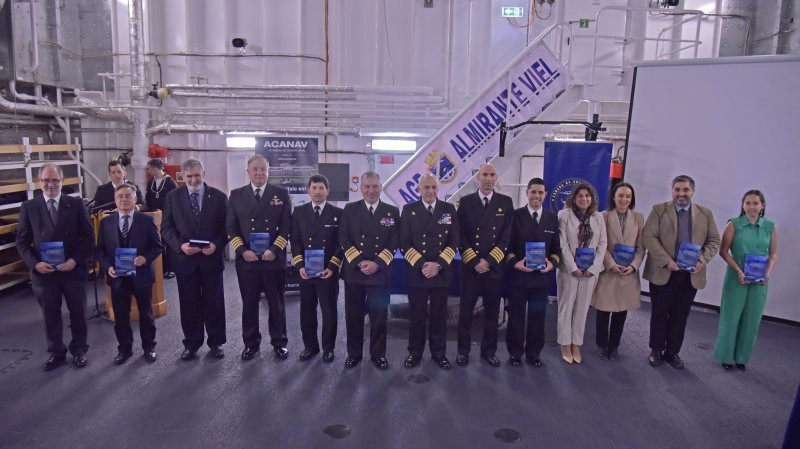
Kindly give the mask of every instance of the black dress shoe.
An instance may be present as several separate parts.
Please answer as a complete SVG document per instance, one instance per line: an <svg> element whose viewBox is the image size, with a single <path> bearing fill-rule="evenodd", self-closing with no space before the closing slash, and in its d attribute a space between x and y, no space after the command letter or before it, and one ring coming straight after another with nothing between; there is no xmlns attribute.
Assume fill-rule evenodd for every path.
<svg viewBox="0 0 800 449"><path fill-rule="evenodd" d="M245 347L241 354L241 359L245 361L253 359L259 351L259 348L255 347Z"/></svg>
<svg viewBox="0 0 800 449"><path fill-rule="evenodd" d="M415 367L420 363L421 357L412 355L409 355L404 361L404 367L409 369Z"/></svg>
<svg viewBox="0 0 800 449"><path fill-rule="evenodd" d="M614 347L610 347L612 348L609 348L609 360L614 361L618 359L618 348Z"/></svg>
<svg viewBox="0 0 800 449"><path fill-rule="evenodd" d="M722 367L726 370L732 370L734 367L734 365L732 364L722 363Z"/></svg>
<svg viewBox="0 0 800 449"><path fill-rule="evenodd" d="M447 358L448 357L444 356L439 358L434 359L434 360L440 368L444 370L448 370L452 368L452 366L450 362Z"/></svg>
<svg viewBox="0 0 800 449"><path fill-rule="evenodd" d="M220 359L224 358L224 351L221 345L212 345L210 348L209 353L215 358Z"/></svg>
<svg viewBox="0 0 800 449"><path fill-rule="evenodd" d="M599 353L600 359L605 360L610 360L610 356L609 347L600 347L599 349Z"/></svg>
<svg viewBox="0 0 800 449"><path fill-rule="evenodd" d="M683 369L685 365L684 364L681 359L676 353L675 355L669 356L666 355L663 357L665 362L671 366L673 368L678 370Z"/></svg>
<svg viewBox="0 0 800 449"><path fill-rule="evenodd" d="M85 354L82 354L74 356L73 363L77 368L83 368L87 366L88 362L88 360Z"/></svg>
<svg viewBox="0 0 800 449"><path fill-rule="evenodd" d="M305 349L300 353L299 357L299 361L307 361L309 360L319 353L319 350L312 351L312 350Z"/></svg>
<svg viewBox="0 0 800 449"><path fill-rule="evenodd" d="M322 361L325 363L330 363L334 361L334 352L332 351L327 351L323 353Z"/></svg>
<svg viewBox="0 0 800 449"><path fill-rule="evenodd" d="M539 357L533 358L526 357L526 362L534 367L538 368L543 366L543 363Z"/></svg>
<svg viewBox="0 0 800 449"><path fill-rule="evenodd" d="M148 363L152 363L156 361L157 359L157 354L154 349L151 348L144 351L144 355L143 356Z"/></svg>
<svg viewBox="0 0 800 449"><path fill-rule="evenodd" d="M166 279L171 279L175 277L175 274L172 272L166 272L163 274L163 278Z"/></svg>
<svg viewBox="0 0 800 449"><path fill-rule="evenodd" d="M46 372L52 370L64 364L66 360L66 356L61 356L51 355L43 365L43 368Z"/></svg>
<svg viewBox="0 0 800 449"><path fill-rule="evenodd" d="M372 361L375 367L381 370L386 370L390 367L389 366L388 360L384 357L378 357L380 358L372 359Z"/></svg>
<svg viewBox="0 0 800 449"><path fill-rule="evenodd" d="M456 364L459 366L464 366L468 365L469 361L469 356L466 354L458 354L456 360Z"/></svg>
<svg viewBox="0 0 800 449"><path fill-rule="evenodd" d="M115 358L114 357L113 364L116 365L120 365L126 362L132 355L132 353L127 353L119 352Z"/></svg>
<svg viewBox="0 0 800 449"><path fill-rule="evenodd" d="M522 366L522 361L520 357L513 357L513 356L509 358L509 363L511 366L518 367Z"/></svg>
<svg viewBox="0 0 800 449"><path fill-rule="evenodd" d="M345 362L345 368L351 369L356 367L360 362L363 359L360 357L354 357L348 356Z"/></svg>
<svg viewBox="0 0 800 449"><path fill-rule="evenodd" d="M736 368L742 371L744 371L746 370L746 366L745 364L741 364L737 363L736 366Z"/></svg>
<svg viewBox="0 0 800 449"><path fill-rule="evenodd" d="M182 353L180 357L182 359L180 360L188 361L194 359L196 355L196 350L186 348Z"/></svg>
<svg viewBox="0 0 800 449"><path fill-rule="evenodd" d="M483 355L481 356L490 366L495 367L499 367L501 363L499 359L494 355Z"/></svg>
<svg viewBox="0 0 800 449"><path fill-rule="evenodd" d="M648 358L648 361L651 366L656 367L662 365L663 361L661 352L653 350L650 354Z"/></svg>
<svg viewBox="0 0 800 449"><path fill-rule="evenodd" d="M288 359L289 355L289 353L287 349L282 347L278 348L274 348L274 351L276 358L283 360L284 360Z"/></svg>

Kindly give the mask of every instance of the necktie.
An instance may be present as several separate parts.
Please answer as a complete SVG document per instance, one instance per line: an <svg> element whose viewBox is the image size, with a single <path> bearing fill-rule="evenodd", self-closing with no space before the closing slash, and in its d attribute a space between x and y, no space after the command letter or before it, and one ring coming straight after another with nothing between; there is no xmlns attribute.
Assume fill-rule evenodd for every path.
<svg viewBox="0 0 800 449"><path fill-rule="evenodd" d="M258 187L255 191L255 198L257 202L259 202L261 197L261 189L259 188Z"/></svg>
<svg viewBox="0 0 800 449"><path fill-rule="evenodd" d="M428 214L432 216L433 214L433 209L431 205L428 205L427 209L428 213Z"/></svg>
<svg viewBox="0 0 800 449"><path fill-rule="evenodd" d="M320 216L320 206L314 206L314 210L316 218L319 218Z"/></svg>
<svg viewBox="0 0 800 449"><path fill-rule="evenodd" d="M538 211L534 211L532 215L534 222L536 222L538 225Z"/></svg>
<svg viewBox="0 0 800 449"><path fill-rule="evenodd" d="M127 240L129 232L129 218L131 218L127 215L124 215L123 218L122 230L122 234L123 240Z"/></svg>
<svg viewBox="0 0 800 449"><path fill-rule="evenodd" d="M48 211L53 224L56 225L58 221L58 210L56 206L55 200L51 198L51 199L48 200Z"/></svg>
<svg viewBox="0 0 800 449"><path fill-rule="evenodd" d="M191 194L191 205L192 213L195 223L195 224L199 224L200 216L199 193L195 192Z"/></svg>
<svg viewBox="0 0 800 449"><path fill-rule="evenodd" d="M485 209L488 205L489 201L488 197L484 197L483 199L484 207Z"/></svg>
<svg viewBox="0 0 800 449"><path fill-rule="evenodd" d="M374 206L371 205L369 208L369 210L370 214L374 215Z"/></svg>

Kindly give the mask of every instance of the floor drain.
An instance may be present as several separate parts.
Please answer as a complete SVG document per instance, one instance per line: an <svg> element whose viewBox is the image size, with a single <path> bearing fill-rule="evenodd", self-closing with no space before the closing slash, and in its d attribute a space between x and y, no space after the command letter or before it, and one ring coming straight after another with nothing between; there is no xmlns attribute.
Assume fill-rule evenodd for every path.
<svg viewBox="0 0 800 449"><path fill-rule="evenodd" d="M495 437L500 440L507 443L512 443L521 440L521 435L517 430L507 428L503 428L498 430L494 434Z"/></svg>
<svg viewBox="0 0 800 449"><path fill-rule="evenodd" d="M423 374L414 374L407 377L408 381L417 384L422 384L426 383L430 380L428 376Z"/></svg>
<svg viewBox="0 0 800 449"><path fill-rule="evenodd" d="M334 438L339 439L347 437L352 432L349 426L342 424L335 424L329 426L324 429L324 433L328 436Z"/></svg>

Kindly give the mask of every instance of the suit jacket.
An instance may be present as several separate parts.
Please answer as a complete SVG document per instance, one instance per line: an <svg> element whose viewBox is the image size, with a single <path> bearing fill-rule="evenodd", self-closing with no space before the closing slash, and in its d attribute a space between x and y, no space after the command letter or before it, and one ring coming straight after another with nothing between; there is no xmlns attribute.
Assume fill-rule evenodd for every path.
<svg viewBox="0 0 800 449"><path fill-rule="evenodd" d="M513 202L509 196L494 192L488 205L485 208L477 191L462 197L459 202L457 214L460 228L460 250L462 257L463 272L474 272L474 267L479 263L481 258L485 259L489 264L488 276L493 279L499 279L503 274L505 256L511 240L512 226L514 219Z"/></svg>
<svg viewBox="0 0 800 449"><path fill-rule="evenodd" d="M136 268L136 274L132 279L137 288L145 288L153 284L155 279L151 263L162 254L163 248L153 217L139 212L134 212L128 235L129 240L127 248L137 248L137 255L145 256L146 264ZM95 250L103 274L107 274L109 266L115 265L115 249L122 247L119 224L120 214L116 212L107 216L100 222L98 234L99 240L98 245ZM107 282L113 288L119 288L123 277L112 278L107 275Z"/></svg>
<svg viewBox="0 0 800 449"><path fill-rule="evenodd" d="M33 274L32 281L39 284L46 284L52 282L79 280L85 279L86 273L86 262L91 254L94 241L94 231L86 207L81 199L72 197L62 193L58 208L58 223L54 225L48 211L44 196L39 197L23 202L20 208L20 213L16 237L16 247L22 258ZM58 272L47 274L41 274L33 268L41 259L39 247L41 242L62 241L64 245L65 259L74 259L76 263L75 269L68 272Z"/></svg>
<svg viewBox="0 0 800 449"><path fill-rule="evenodd" d="M173 179L169 175L166 175L158 191L155 187L155 177L148 182L145 197L145 203L148 210L163 210L167 194L171 191L177 189L177 185Z"/></svg>
<svg viewBox="0 0 800 449"><path fill-rule="evenodd" d="M325 254L324 259L324 266L329 269L338 277L343 257L343 252L339 243L339 232L342 214L343 210L329 203L321 210L319 219L314 213L313 204L310 202L296 208L292 215L292 229L290 239L293 257L292 263L298 270L305 266L304 250L309 249L323 249Z"/></svg>
<svg viewBox="0 0 800 449"><path fill-rule="evenodd" d="M677 235L677 215L673 201L662 203L654 205L645 223L643 234L644 245L648 252L644 270L643 277L656 285L663 285L668 282L671 272L666 268L670 260L675 260L675 250ZM692 242L701 246L701 253L699 259L705 266L719 251L721 240L711 209L691 203ZM706 286L706 268L699 272L691 274L691 282L694 288L701 289Z"/></svg>
<svg viewBox="0 0 800 449"><path fill-rule="evenodd" d="M232 190L228 207L226 222L227 235L232 248L236 254L236 270L286 270L286 249L291 228L291 203L288 192L285 188L268 184L264 185L260 200L257 203L251 184ZM272 261L245 262L241 254L250 249L250 232L269 233L270 243L270 249L277 257Z"/></svg>
<svg viewBox="0 0 800 449"><path fill-rule="evenodd" d="M95 206L107 205L101 209L103 211L116 209L115 200L115 189L113 184L109 181L108 183L98 186L93 200ZM136 204L143 204L142 194L139 188L132 183L128 183L135 187L136 195Z"/></svg>
<svg viewBox="0 0 800 449"><path fill-rule="evenodd" d="M372 215L370 213L364 200L348 203L343 210L339 238L340 244L345 256L346 261L341 273L346 281L356 285L375 286L388 286L390 281L390 274L388 268L393 259L396 250L400 216L398 208L381 201ZM379 270L369 276L362 273L358 267L359 262L369 260L377 263Z"/></svg>
<svg viewBox="0 0 800 449"><path fill-rule="evenodd" d="M578 269L575 260L576 249L579 247L578 234L579 221L571 209L562 209L558 214L561 249L563 253L562 264L561 269L568 275ZM604 258L607 246L607 236L604 218L600 213L596 212L589 218L591 230L593 235L587 248L595 248L595 256L594 261L587 271L597 277L604 268Z"/></svg>
<svg viewBox="0 0 800 449"><path fill-rule="evenodd" d="M437 199L432 215L428 213L426 206L422 200L404 205L401 216L399 242L399 246L410 266L408 281L411 287L449 287L452 279L452 262L456 254L459 242L459 226L456 209L453 204ZM426 278L421 271L425 262L437 262L442 267L437 275L431 278Z"/></svg>
<svg viewBox="0 0 800 449"><path fill-rule="evenodd" d="M625 229L624 234L616 210L602 212L606 224L607 240L607 249L604 255L604 271L600 273L592 301L592 306L601 311L616 312L633 309L640 307L641 286L639 269L646 253L642 237L644 225L644 216L640 213L632 210L628 211L625 222ZM631 265L636 271L628 275L621 275L609 270L617 265L613 258L614 246L618 243L636 248Z"/></svg>
<svg viewBox="0 0 800 449"><path fill-rule="evenodd" d="M201 271L207 273L220 272L224 270L223 252L227 242L225 230L225 224L227 205L227 196L219 190L205 184L204 196L202 203L199 223L195 224L192 214L188 190L185 185L170 192L167 196L163 213L161 231L163 240L168 246L173 257L176 274L190 274L198 267ZM190 256L185 255L181 250L181 245L191 239L206 240L215 243L216 251L210 256L206 256L200 253Z"/></svg>
<svg viewBox="0 0 800 449"><path fill-rule="evenodd" d="M559 221L556 215L544 209L538 223L535 223L526 205L515 210L513 214L513 223L508 257L506 257L507 269L507 275L512 286L520 288L549 288L551 274L538 271L528 273L518 270L513 266L519 261L525 259L526 255L525 243L530 242L545 242L545 253L552 264L557 268L562 258L561 251L559 227Z"/></svg>

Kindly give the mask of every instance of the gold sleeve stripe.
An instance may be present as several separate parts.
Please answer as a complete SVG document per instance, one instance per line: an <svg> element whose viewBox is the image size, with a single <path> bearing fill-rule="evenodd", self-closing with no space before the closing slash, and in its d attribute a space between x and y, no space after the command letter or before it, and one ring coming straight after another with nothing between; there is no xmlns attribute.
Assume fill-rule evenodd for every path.
<svg viewBox="0 0 800 449"><path fill-rule="evenodd" d="M385 250L380 253L378 257L388 266L391 262L393 258L390 252L386 250Z"/></svg>
<svg viewBox="0 0 800 449"><path fill-rule="evenodd" d="M413 266L422 256L413 248L411 248L406 251L404 256L407 261ZM380 254L383 255L383 253Z"/></svg>
<svg viewBox="0 0 800 449"><path fill-rule="evenodd" d="M499 263L503 260L504 256L504 252L497 247L494 247L490 252L490 256L491 256L495 259L497 263Z"/></svg>
<svg viewBox="0 0 800 449"><path fill-rule="evenodd" d="M508 262L509 262L514 258L516 257L514 253L509 253L506 257L505 261Z"/></svg>
<svg viewBox="0 0 800 449"><path fill-rule="evenodd" d="M230 240L230 244L233 250L235 251L240 247L244 245L243 241L240 237L236 237Z"/></svg>
<svg viewBox="0 0 800 449"><path fill-rule="evenodd" d="M440 253L440 257L444 260L449 264L451 263L455 256L455 252L452 248L448 247L447 247Z"/></svg>
<svg viewBox="0 0 800 449"><path fill-rule="evenodd" d="M341 267L341 261L337 256L336 258L335 256L331 258L330 262L338 267Z"/></svg>
<svg viewBox="0 0 800 449"><path fill-rule="evenodd" d="M296 255L298 256L294 256L292 260L292 263L296 265L297 264L303 261L304 259L302 255Z"/></svg>
<svg viewBox="0 0 800 449"><path fill-rule="evenodd" d="M350 262L351 262L361 254L361 252L351 246L345 253L345 256L349 263Z"/></svg>
<svg viewBox="0 0 800 449"><path fill-rule="evenodd" d="M285 248L287 244L287 240L283 237L281 236L277 238L274 243L275 245L276 246L282 250L285 249Z"/></svg>
<svg viewBox="0 0 800 449"><path fill-rule="evenodd" d="M467 263L473 259L477 257L474 252L470 249L466 249L462 255L462 263Z"/></svg>
<svg viewBox="0 0 800 449"><path fill-rule="evenodd" d="M561 260L559 256L555 254L551 254L550 257L555 261L555 265L559 265Z"/></svg>

